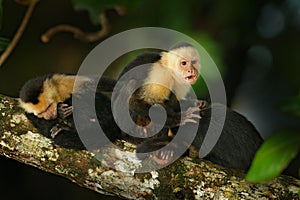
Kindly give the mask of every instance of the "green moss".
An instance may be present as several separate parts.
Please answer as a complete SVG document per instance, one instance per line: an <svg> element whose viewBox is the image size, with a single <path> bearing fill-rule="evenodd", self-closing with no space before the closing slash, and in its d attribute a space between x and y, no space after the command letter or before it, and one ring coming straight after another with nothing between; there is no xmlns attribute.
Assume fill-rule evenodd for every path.
<svg viewBox="0 0 300 200"><path fill-rule="evenodd" d="M160 187L154 189L154 194L155 192L156 196L163 197L171 199L192 199L194 198L194 194L193 192L188 185L190 177L187 177L186 174L189 169L180 159L171 165L167 167L160 170L159 171L159 181L161 182ZM166 194L170 194L167 197Z"/></svg>

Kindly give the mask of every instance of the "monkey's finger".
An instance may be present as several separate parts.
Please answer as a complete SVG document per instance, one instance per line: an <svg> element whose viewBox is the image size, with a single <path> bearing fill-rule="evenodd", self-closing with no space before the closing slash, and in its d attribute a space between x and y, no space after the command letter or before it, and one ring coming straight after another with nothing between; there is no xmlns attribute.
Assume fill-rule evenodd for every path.
<svg viewBox="0 0 300 200"><path fill-rule="evenodd" d="M197 123L197 121L193 119L187 119L183 120L183 122L179 125L183 125L187 123Z"/></svg>
<svg viewBox="0 0 300 200"><path fill-rule="evenodd" d="M69 107L69 105L65 103L60 103L59 102L58 107L61 108Z"/></svg>
<svg viewBox="0 0 300 200"><path fill-rule="evenodd" d="M184 112L185 115L189 115L195 112L199 112L200 110L200 108L198 107L191 107L189 108L188 108L186 112Z"/></svg>
<svg viewBox="0 0 300 200"><path fill-rule="evenodd" d="M190 115L186 115L184 118L184 120L190 120L188 119L193 120L196 122L194 123L198 123L196 121L195 119L201 119L203 118L199 115L197 114L188 114ZM196 118L194 119L192 118Z"/></svg>
<svg viewBox="0 0 300 200"><path fill-rule="evenodd" d="M188 115L188 118L194 118L201 119L202 117L200 115L196 114L192 114Z"/></svg>
<svg viewBox="0 0 300 200"><path fill-rule="evenodd" d="M63 118L64 119L71 115L73 112L73 106L69 106L68 104L63 104L58 106L58 111L59 117Z"/></svg>
<svg viewBox="0 0 300 200"><path fill-rule="evenodd" d="M63 129L57 126L56 126L54 127L50 130L51 134L50 135L52 139L53 137L53 140L56 136L57 134L58 136L58 132L59 134L62 130Z"/></svg>
<svg viewBox="0 0 300 200"><path fill-rule="evenodd" d="M208 102L204 100L196 100L195 105L196 103L196 107L197 106L201 109L205 108L208 104Z"/></svg>
<svg viewBox="0 0 300 200"><path fill-rule="evenodd" d="M166 150L168 151L156 151L153 155L152 153L151 157L157 164L161 165L165 165L171 162L173 158L174 154L175 153L171 150Z"/></svg>
<svg viewBox="0 0 300 200"><path fill-rule="evenodd" d="M200 111L200 109L197 105L197 107L191 107L187 110L193 112Z"/></svg>

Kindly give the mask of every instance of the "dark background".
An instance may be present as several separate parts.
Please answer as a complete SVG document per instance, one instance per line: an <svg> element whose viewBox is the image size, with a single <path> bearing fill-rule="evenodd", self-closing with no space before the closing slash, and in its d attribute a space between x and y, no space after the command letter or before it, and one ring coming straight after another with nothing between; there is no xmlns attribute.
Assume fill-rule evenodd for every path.
<svg viewBox="0 0 300 200"><path fill-rule="evenodd" d="M170 1L147 0L129 7L126 16L119 16L112 8L106 12L111 28L111 35L133 28L148 26L164 27L176 30L188 35L200 43L212 57L222 73L227 93L228 105L246 116L258 129L265 139L279 130L292 129L299 129L299 123L295 118L285 113L280 109L283 102L299 93L300 55L300 1L296 0L273 1L245 0L216 1L212 0ZM71 34L65 33L57 34L50 43L45 44L40 41L40 36L49 28L58 24L71 24L81 28L86 31L95 31L102 27L92 24L87 12L81 12L75 11L70 0L44 0L39 2L25 31L23 36L15 49L3 66L0 66L0 93L10 96L17 97L20 89L24 82L39 75L56 72L76 72L86 55L101 41L89 44L74 39ZM1 199L16 199L20 198L41 199L100 199L104 197L96 193L82 188L61 177L50 175L7 158L0 156L0 189ZM3 0L3 6L2 27L0 36L11 39L16 31L27 8L9 0ZM116 69L109 75L117 76L120 69Z"/></svg>

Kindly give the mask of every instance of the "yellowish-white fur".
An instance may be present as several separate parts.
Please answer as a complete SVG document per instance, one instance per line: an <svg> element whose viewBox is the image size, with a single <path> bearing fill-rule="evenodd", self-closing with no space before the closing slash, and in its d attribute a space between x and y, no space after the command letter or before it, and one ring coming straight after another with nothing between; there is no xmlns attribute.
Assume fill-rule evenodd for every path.
<svg viewBox="0 0 300 200"><path fill-rule="evenodd" d="M184 47L168 52L164 52L160 55L162 56L160 61L153 64L151 69L147 78L144 82L145 86L143 86L140 92L140 97L150 104L162 103L170 97L171 91L175 94L178 99L183 99L189 91L190 85L185 82L180 74L179 74L177 66L180 59L184 58L188 60L197 60L197 65L195 66L198 71L200 70L200 64L199 55L196 49L192 47Z"/></svg>
<svg viewBox="0 0 300 200"><path fill-rule="evenodd" d="M35 114L37 117L40 112L41 112L45 111L50 104L53 104L53 109L55 109L53 112L56 112L56 106L58 103L63 102L67 99L70 98L72 93L80 93L82 89L81 85L92 80L87 77L70 75L59 74L55 74L50 78L46 79L43 84L43 91L39 96L38 98L39 102L38 104L34 104L30 102L26 102L26 103L20 100L20 106L25 109L26 112ZM74 88L74 84L77 77L76 88Z"/></svg>

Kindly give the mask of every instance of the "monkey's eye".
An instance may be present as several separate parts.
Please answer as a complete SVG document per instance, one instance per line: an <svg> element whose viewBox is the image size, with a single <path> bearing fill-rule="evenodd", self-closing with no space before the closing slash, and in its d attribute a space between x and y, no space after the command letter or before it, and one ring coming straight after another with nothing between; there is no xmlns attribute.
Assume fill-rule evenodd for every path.
<svg viewBox="0 0 300 200"><path fill-rule="evenodd" d="M187 61L181 61L181 66L186 66L187 65Z"/></svg>
<svg viewBox="0 0 300 200"><path fill-rule="evenodd" d="M190 63L193 65L194 65L198 62L195 60Z"/></svg>

